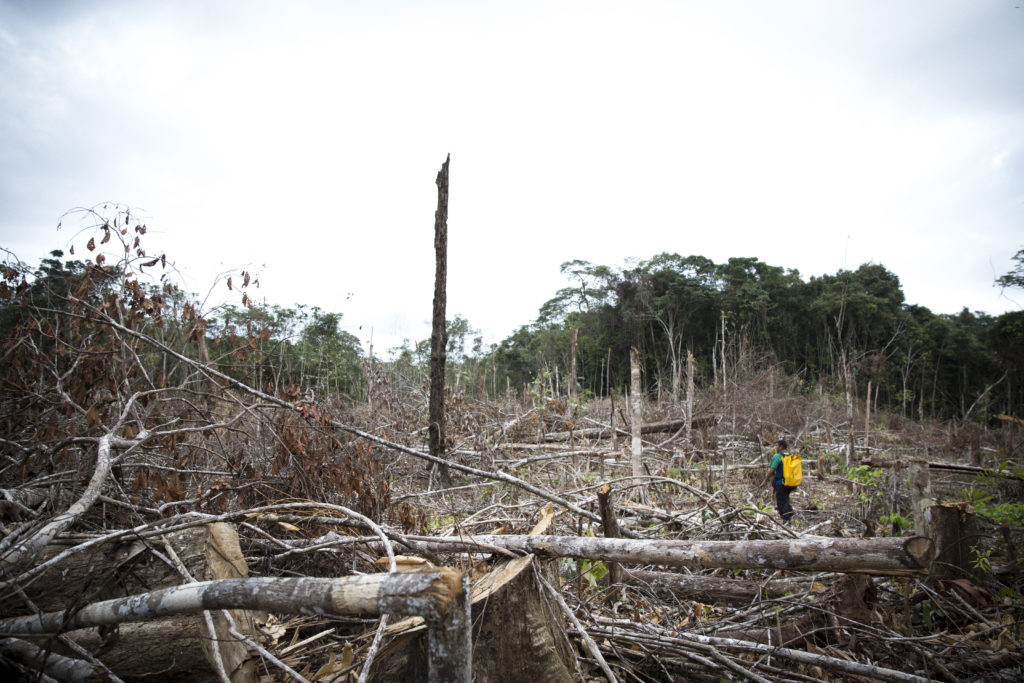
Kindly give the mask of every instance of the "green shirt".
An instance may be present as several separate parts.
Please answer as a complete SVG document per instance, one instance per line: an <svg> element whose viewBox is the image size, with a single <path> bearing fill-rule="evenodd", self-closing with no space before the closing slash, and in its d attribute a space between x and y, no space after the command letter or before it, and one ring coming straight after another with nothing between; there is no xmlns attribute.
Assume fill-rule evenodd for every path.
<svg viewBox="0 0 1024 683"><path fill-rule="evenodd" d="M782 468L782 459L784 451L778 451L773 454L772 459L770 464L770 468L774 469L776 473L773 483L775 485L780 485L783 483Z"/></svg>

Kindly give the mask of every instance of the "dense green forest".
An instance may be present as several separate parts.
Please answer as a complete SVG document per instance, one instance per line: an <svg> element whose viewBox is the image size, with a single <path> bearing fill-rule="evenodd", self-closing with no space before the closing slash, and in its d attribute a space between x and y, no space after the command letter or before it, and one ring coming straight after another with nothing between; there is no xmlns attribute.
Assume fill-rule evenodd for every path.
<svg viewBox="0 0 1024 683"><path fill-rule="evenodd" d="M906 303L898 276L877 263L804 280L797 271L740 256L719 265L704 257L664 253L622 269L576 260L562 265L568 284L540 308L537 319L488 349L468 321L458 316L448 322L448 386L469 398L535 391L552 395L603 396L626 389L631 346L639 350L647 392L653 397L677 394L686 371L687 353L693 354L696 384L728 388L732 373L774 370L798 378L808 390L841 391L848 373L856 395L865 396L870 383L874 405L917 418L987 420L999 414L1017 414L1024 399L1024 310L995 316L965 309L956 314L935 314L925 307ZM158 334L202 343L201 353L225 372L272 393L338 395L354 401L366 399L368 375L384 371L391 382L411 389L423 386L429 355L429 339L391 350L389 359L368 358L358 339L340 328L343 314L300 305L291 308L255 304L243 291L251 277L244 272L226 283L242 300L200 313L195 299L170 286L138 285L138 296L173 313ZM65 292L80 291L85 278L98 290L120 277L120 271L75 260L62 261L63 254L56 250L33 271L9 262L3 299L19 298L38 307L57 306ZM1024 286L1024 249L1015 255L1016 268L993 284L1009 288ZM0 309L0 333L11 330L13 307ZM576 386L568 387L574 357Z"/></svg>
<svg viewBox="0 0 1024 683"><path fill-rule="evenodd" d="M631 345L641 351L649 392L671 392L678 384L688 350L695 357L698 383L728 383L730 368L776 367L782 372L799 376L808 387L822 383L827 391L841 384L847 370L862 397L871 382L873 402L904 414L932 418L985 418L1001 412L1013 413L1021 405L1021 373L1024 368L1024 311L994 316L965 309L954 315L933 313L925 307L906 303L898 276L879 264L865 264L854 270L803 280L797 272L749 258L732 258L722 265L703 257L661 254L622 271L575 260L561 266L571 283L543 306L537 321L503 341L488 360L498 376L509 376L514 387L529 383L540 369L566 376L571 328L578 328L578 374L582 391L599 395L627 383ZM1017 270L999 279L1002 286L1020 285L1019 273L1024 251L1016 254Z"/></svg>

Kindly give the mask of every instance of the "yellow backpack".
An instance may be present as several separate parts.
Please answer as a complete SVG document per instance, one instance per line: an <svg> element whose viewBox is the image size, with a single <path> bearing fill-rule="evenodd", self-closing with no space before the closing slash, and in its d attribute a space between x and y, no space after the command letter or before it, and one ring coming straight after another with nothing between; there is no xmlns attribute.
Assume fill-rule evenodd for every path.
<svg viewBox="0 0 1024 683"><path fill-rule="evenodd" d="M782 452L782 471L783 485L789 487L795 487L800 485L802 481L802 461L800 456L791 454L787 451Z"/></svg>

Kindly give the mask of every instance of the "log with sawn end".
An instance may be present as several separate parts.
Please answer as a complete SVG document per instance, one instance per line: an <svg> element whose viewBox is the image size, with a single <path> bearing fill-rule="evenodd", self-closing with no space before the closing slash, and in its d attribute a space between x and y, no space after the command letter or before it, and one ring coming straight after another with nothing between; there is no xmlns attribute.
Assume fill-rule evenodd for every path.
<svg viewBox="0 0 1024 683"><path fill-rule="evenodd" d="M808 536L785 540L695 541L683 540L627 539L540 535L482 535L463 538L462 542L422 543L430 549L443 552L459 545L470 548L475 544L490 548L502 548L518 553L552 557L569 557L617 562L635 565L659 565L703 569L719 568L734 569L774 569L800 571L854 573L890 576L925 576L935 553L931 539L919 536L910 537L840 538Z"/></svg>
<svg viewBox="0 0 1024 683"><path fill-rule="evenodd" d="M571 438L611 438L611 426L607 427L599 427L578 429L572 431L552 432L544 435L543 440L547 442L556 441L567 441ZM681 430L685 427L685 421L681 419L664 421L642 424L641 433L646 434L673 432ZM707 416L694 419L692 427L697 429L714 424L718 418L714 416ZM620 435L629 436L630 432L625 429L616 429Z"/></svg>

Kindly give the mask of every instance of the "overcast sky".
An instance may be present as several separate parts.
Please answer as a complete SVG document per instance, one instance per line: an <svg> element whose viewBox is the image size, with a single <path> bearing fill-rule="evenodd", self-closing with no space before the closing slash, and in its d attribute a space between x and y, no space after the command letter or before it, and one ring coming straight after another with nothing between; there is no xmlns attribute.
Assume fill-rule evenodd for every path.
<svg viewBox="0 0 1024 683"><path fill-rule="evenodd" d="M558 265L573 258L616 267L663 252L703 255L717 262L746 255L811 276L874 262L899 275L908 301L947 314L965 307L996 314L1022 307L1024 293L1001 296L992 280L1010 270L1024 234L1024 0L632 2L351 2L0 0L0 244L34 267L52 248L67 249L76 221L57 222L66 210L113 200L132 207L149 224L149 253L164 251L185 272L189 291L205 293L218 272L246 268L260 274L259 300L287 306L302 303L343 314L343 327L377 350L429 336L434 267L433 234L437 171L451 153L447 316L463 315L492 344L535 318L540 306L566 284Z"/></svg>

